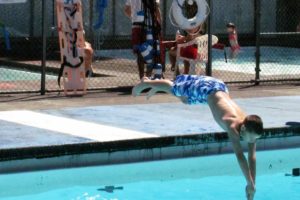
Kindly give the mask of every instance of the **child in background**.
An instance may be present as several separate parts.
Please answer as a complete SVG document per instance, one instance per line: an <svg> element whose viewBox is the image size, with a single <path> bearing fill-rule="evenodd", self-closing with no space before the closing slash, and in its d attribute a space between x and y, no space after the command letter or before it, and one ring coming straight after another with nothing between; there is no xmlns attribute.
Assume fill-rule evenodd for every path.
<svg viewBox="0 0 300 200"><path fill-rule="evenodd" d="M84 52L85 54L85 65L86 77L92 77L94 73L93 67L92 66L93 56L94 52L92 47L90 43L89 42L85 42Z"/></svg>
<svg viewBox="0 0 300 200"><path fill-rule="evenodd" d="M235 24L234 24L230 22L226 25L229 38L230 48L231 52L230 53L230 57L231 59L235 59L239 53L240 51L240 46L238 42L238 37Z"/></svg>
<svg viewBox="0 0 300 200"><path fill-rule="evenodd" d="M185 43L191 41L196 38L204 34L203 25L202 23L201 25L192 29L188 30L182 30L180 29L177 31L175 40L176 44L179 44ZM183 11L185 15L188 19L195 17L198 11L198 9L197 4L192 4L191 6L186 0L182 7L184 7ZM175 70L176 59L177 53L177 49L176 45L174 47L170 48L169 53L169 60L170 60L172 72L173 71ZM190 67L190 63L188 61L184 61L184 70L183 74L189 74ZM188 48L191 51L194 47L196 52L197 50L197 46ZM192 52L188 52L188 50L185 51L187 52L181 52L188 55Z"/></svg>
<svg viewBox="0 0 300 200"><path fill-rule="evenodd" d="M175 37L176 44L180 44L188 42L202 35L203 33L202 29L202 25L200 26L195 28L191 30L178 30L176 34L176 39ZM175 69L176 60L177 52L177 47L175 46L169 49L169 59L171 64L171 68L173 72ZM189 72L190 64L188 61L184 61L184 70L183 74L188 74ZM196 46L195 48L197 48Z"/></svg>

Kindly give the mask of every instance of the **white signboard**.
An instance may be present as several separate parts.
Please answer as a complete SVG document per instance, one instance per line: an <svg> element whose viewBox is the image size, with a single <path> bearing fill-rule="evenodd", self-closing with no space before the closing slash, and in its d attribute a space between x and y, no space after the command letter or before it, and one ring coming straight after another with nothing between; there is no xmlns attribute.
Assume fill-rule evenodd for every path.
<svg viewBox="0 0 300 200"><path fill-rule="evenodd" d="M19 3L24 3L28 0L0 0L0 4L6 4Z"/></svg>

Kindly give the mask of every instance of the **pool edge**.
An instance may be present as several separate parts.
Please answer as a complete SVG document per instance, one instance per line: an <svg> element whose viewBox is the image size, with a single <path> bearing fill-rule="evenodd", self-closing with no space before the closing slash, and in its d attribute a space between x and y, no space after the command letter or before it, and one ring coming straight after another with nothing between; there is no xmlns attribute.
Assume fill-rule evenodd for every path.
<svg viewBox="0 0 300 200"><path fill-rule="evenodd" d="M0 173L7 173L25 171L59 168L100 165L124 163L148 161L197 156L204 156L228 153L232 153L231 143L228 140L228 135L224 132L214 133L166 136L150 138L104 142L95 142L49 146L33 147L10 149L0 149ZM276 149L300 147L300 127L290 127L287 126L283 127L266 128L264 137L257 141L257 150L269 150Z"/></svg>

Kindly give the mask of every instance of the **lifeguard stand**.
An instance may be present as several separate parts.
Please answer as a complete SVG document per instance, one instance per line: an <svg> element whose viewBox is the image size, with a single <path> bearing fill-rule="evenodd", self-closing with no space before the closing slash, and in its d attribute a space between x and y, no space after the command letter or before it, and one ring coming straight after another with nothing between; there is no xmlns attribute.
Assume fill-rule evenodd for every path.
<svg viewBox="0 0 300 200"><path fill-rule="evenodd" d="M175 68L175 72L178 73L179 71L179 62L182 61L188 61L190 64L189 74L192 75L196 75L197 73L196 67L198 63L202 64L207 62L208 56L208 36L207 34L202 36L197 37L190 41L185 43L179 44L177 44L177 53L176 59L177 57ZM212 35L212 45L214 45L218 42L218 38L216 36Z"/></svg>

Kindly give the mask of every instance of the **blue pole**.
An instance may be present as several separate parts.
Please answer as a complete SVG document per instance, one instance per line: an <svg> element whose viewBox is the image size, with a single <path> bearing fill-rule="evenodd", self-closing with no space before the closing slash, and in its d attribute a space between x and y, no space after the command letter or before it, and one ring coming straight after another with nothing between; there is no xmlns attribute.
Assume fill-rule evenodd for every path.
<svg viewBox="0 0 300 200"><path fill-rule="evenodd" d="M2 26L4 39L5 39L6 50L9 50L7 51L11 50L11 45L9 36L9 32L6 30L5 26Z"/></svg>
<svg viewBox="0 0 300 200"><path fill-rule="evenodd" d="M98 22L94 25L94 29L99 29L102 25L104 21L104 12L105 8L109 5L108 4L107 0L97 0L96 7L97 7L98 15Z"/></svg>

